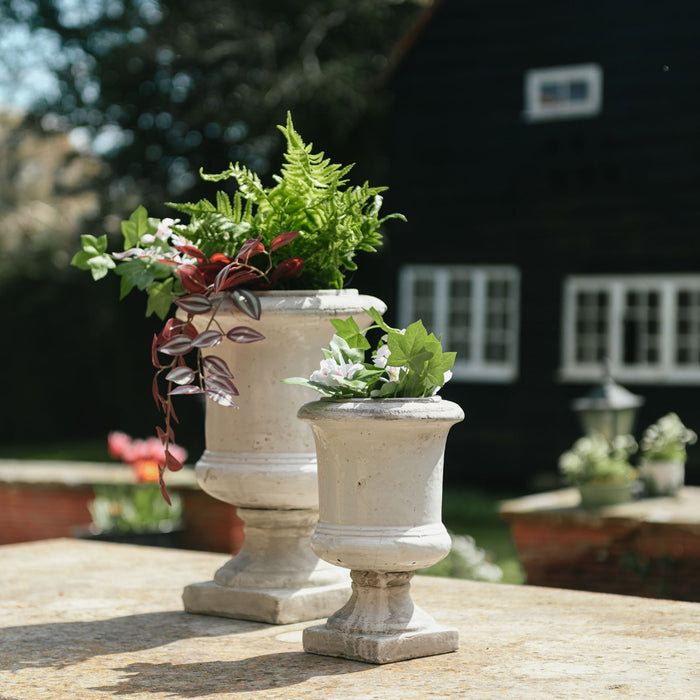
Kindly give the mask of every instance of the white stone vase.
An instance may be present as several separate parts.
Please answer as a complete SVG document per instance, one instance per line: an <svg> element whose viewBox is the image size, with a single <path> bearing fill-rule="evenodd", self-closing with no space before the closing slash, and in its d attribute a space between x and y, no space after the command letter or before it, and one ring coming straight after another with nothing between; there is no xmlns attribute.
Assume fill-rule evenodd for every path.
<svg viewBox="0 0 700 700"><path fill-rule="evenodd" d="M645 495L652 496L676 496L684 484L685 478L685 463L674 460L642 460L639 470L639 476L644 485Z"/></svg>
<svg viewBox="0 0 700 700"><path fill-rule="evenodd" d="M297 415L311 426L317 449L320 517L311 541L312 549L324 560L351 570L353 592L349 601L323 624L305 629L303 636L304 650L317 654L343 657L373 663L383 663L454 651L459 643L457 630L439 624L412 601L409 585L415 571L438 562L450 552L451 539L441 520L444 449L449 428L464 418L463 410L454 403L433 397L420 399L321 400L304 405Z"/></svg>
<svg viewBox="0 0 700 700"><path fill-rule="evenodd" d="M632 501L635 482L632 478L628 480L617 482L595 482L579 484L578 488L581 498L581 507L586 508L598 508L626 503Z"/></svg>
<svg viewBox="0 0 700 700"><path fill-rule="evenodd" d="M236 399L239 409L226 408L207 400L205 434L206 450L196 465L196 477L202 489L215 498L236 506L239 517L244 521L245 541L240 552L215 573L213 581L190 584L183 591L184 608L190 612L283 624L326 617L350 596L350 582L346 571L319 559L311 550L310 539L318 517L317 460L309 428L295 418L299 407L316 394L308 388L284 384L281 380L293 376L309 376L319 365L322 347L327 345L334 332L330 318L354 316L360 326L368 326L372 320L361 311L372 306L383 314L387 306L377 298L360 294L355 290L291 291L260 292L262 311L260 321L250 319L231 305L216 312L218 321L226 331L238 325L251 326L266 338L248 345L226 341L203 353L219 356L227 362L240 395ZM196 320L203 325L207 318Z"/></svg>

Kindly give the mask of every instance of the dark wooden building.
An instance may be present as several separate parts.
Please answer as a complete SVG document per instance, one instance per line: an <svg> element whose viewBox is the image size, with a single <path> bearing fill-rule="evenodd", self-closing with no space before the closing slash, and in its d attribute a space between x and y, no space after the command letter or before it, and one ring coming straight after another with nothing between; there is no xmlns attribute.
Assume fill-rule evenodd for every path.
<svg viewBox="0 0 700 700"><path fill-rule="evenodd" d="M634 434L667 412L676 411L689 428L700 429L700 6L690 1L589 0L517 2L494 0L442 0L429 10L399 48L385 84L393 102L385 143L390 164L386 210L404 212L409 223L391 223L381 265L393 272L374 288L390 303L390 315L397 323L422 318L459 354L454 379L442 394L464 406L467 421L453 429L448 446L448 480L529 487L533 474L557 475L557 458L581 433L570 401L586 394L602 377L604 358L609 358L615 380L645 400ZM687 482L700 484L700 446L690 447Z"/></svg>

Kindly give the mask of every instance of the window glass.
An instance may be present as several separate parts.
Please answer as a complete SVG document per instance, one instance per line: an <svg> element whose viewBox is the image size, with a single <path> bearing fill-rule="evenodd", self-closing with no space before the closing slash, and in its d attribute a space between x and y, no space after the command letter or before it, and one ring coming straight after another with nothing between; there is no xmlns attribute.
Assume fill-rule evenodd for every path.
<svg viewBox="0 0 700 700"><path fill-rule="evenodd" d="M564 379L599 379L603 362L609 361L614 376L622 381L700 383L700 275L639 275L604 276L573 276L565 281L562 314L562 363L561 374Z"/></svg>
<svg viewBox="0 0 700 700"><path fill-rule="evenodd" d="M441 337L444 347L458 354L453 372L455 380L484 381L512 381L517 377L519 310L519 274L516 268L507 266L406 266L400 272L401 293L399 299L400 323L404 326L420 318L429 330Z"/></svg>
<svg viewBox="0 0 700 700"><path fill-rule="evenodd" d="M524 119L529 122L534 122L558 119L589 118L596 116L602 112L603 91L602 67L594 63L572 65L533 69L526 71L524 81Z"/></svg>

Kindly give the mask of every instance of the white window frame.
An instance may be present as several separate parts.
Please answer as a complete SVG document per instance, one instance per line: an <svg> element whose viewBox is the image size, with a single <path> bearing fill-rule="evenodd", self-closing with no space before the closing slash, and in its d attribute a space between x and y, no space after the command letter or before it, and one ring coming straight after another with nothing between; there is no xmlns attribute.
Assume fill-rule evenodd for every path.
<svg viewBox="0 0 700 700"><path fill-rule="evenodd" d="M399 324L404 327L417 320L413 290L416 281L428 278L434 281L434 293L432 301L433 324L427 329L442 339L443 348L447 351L451 350L449 321L450 309L450 281L457 279L469 279L472 286L469 311L473 323L469 329L470 358L461 358L458 353L452 372L454 381L493 382L507 383L516 380L518 376L520 303L520 274L517 268L510 266L461 266L439 265L409 265L402 268L399 275ZM504 332L510 337L506 343L506 358L502 361L491 360L485 357L484 351L487 329L487 291L489 281L503 279L512 284L513 296L508 300L507 327Z"/></svg>
<svg viewBox="0 0 700 700"><path fill-rule="evenodd" d="M579 292L604 293L608 296L607 311L607 331L604 335L604 347L612 375L619 381L643 384L700 384L700 364L696 367L679 364L676 359L678 346L677 324L678 318L678 295L682 292L700 292L700 274L651 274L647 275L599 275L571 276L564 280L562 303L562 348L560 375L561 381L599 381L602 375L604 361L590 362L579 362L576 357L577 339L576 297ZM658 360L653 363L631 365L624 362L624 332L626 293L631 292L656 292L659 296Z"/></svg>
<svg viewBox="0 0 700 700"><path fill-rule="evenodd" d="M530 122L580 118L591 118L600 114L602 110L603 86L603 74L602 67L595 63L581 64L526 70L524 82L524 99L525 103L524 116L525 121ZM542 87L548 83L556 83L565 88L573 82L584 82L588 87L587 99L564 99L549 103L542 99Z"/></svg>

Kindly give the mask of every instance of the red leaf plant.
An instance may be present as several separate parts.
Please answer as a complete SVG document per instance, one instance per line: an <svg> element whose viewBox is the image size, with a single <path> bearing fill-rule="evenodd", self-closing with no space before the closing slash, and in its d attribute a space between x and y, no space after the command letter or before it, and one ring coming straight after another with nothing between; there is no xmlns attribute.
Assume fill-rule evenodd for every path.
<svg viewBox="0 0 700 700"><path fill-rule="evenodd" d="M232 259L221 253L215 253L208 257L194 245L175 246L195 262L181 263L176 269L186 294L175 300L179 315L168 319L159 333L154 336L152 344L152 362L156 369L152 389L154 401L164 416L164 427L157 427L158 441L164 455L158 462L158 479L165 501L171 503L164 480L165 469L176 471L183 468L183 456L175 449L173 425L177 420L171 397L180 395L203 394L220 405L237 408L234 397L238 395L231 371L223 359L214 355L201 356L200 349L214 347L225 340L238 343L256 342L265 339L262 334L247 326L238 326L225 333L217 318L217 310L231 304L253 320L259 320L261 313L261 303L255 292L268 289L277 282L297 276L303 262L300 258L289 258L273 266L270 253L293 241L299 232L289 232L278 235L271 243L269 252L259 237L248 239ZM205 329L199 332L193 322L195 316L209 317ZM267 260L267 266L257 264L262 258Z"/></svg>

